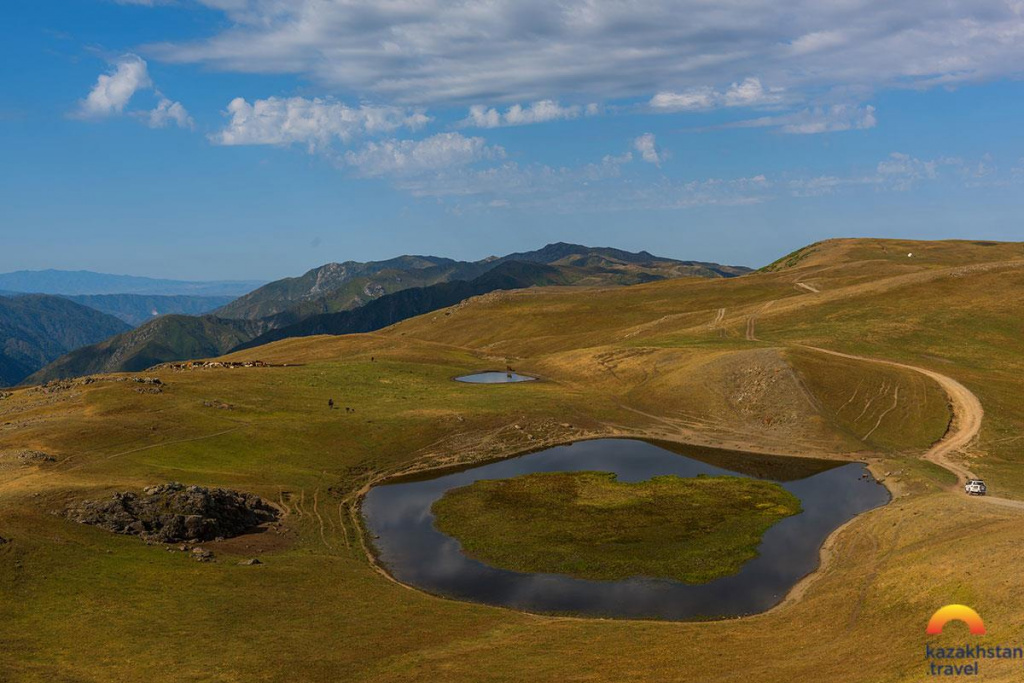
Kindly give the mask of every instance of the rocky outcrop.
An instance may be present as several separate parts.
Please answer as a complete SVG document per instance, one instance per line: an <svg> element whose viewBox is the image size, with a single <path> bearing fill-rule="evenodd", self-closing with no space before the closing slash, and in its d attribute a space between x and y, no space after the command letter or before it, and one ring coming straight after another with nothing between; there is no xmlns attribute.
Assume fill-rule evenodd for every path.
<svg viewBox="0 0 1024 683"><path fill-rule="evenodd" d="M137 535L145 540L165 543L206 541L237 536L278 518L278 511L256 495L218 488L211 489L194 485L190 486L172 482L164 485L146 487L142 493L128 492L115 493L110 499L95 501L84 501L67 509L64 514L69 519L79 523L97 526L119 534Z"/></svg>
<svg viewBox="0 0 1024 683"><path fill-rule="evenodd" d="M54 456L38 451L27 449L18 449L14 450L0 450L0 470L8 469L18 467L25 467L47 463L51 463L57 461Z"/></svg>

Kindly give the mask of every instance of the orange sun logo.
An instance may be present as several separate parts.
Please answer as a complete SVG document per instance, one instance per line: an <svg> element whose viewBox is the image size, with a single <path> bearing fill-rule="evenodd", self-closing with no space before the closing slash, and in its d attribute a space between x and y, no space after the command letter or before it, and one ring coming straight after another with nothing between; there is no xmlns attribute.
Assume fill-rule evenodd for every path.
<svg viewBox="0 0 1024 683"><path fill-rule="evenodd" d="M986 635L986 629L980 615L973 609L964 605L954 604L944 606L935 612L927 624L926 634L935 635L941 634L945 625L951 621L961 621L967 624L971 635Z"/></svg>

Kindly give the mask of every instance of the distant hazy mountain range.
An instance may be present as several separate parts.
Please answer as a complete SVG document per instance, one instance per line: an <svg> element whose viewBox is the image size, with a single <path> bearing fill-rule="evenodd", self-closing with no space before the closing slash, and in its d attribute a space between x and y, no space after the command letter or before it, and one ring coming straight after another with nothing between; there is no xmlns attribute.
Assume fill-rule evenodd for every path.
<svg viewBox="0 0 1024 683"><path fill-rule="evenodd" d="M89 271L52 270L22 271L0 274L0 290L12 292L75 295L120 294L177 295L236 297L244 294L265 283L258 281L223 281L195 282L98 273Z"/></svg>
<svg viewBox="0 0 1024 683"><path fill-rule="evenodd" d="M214 310L234 300L232 296L147 295L143 294L92 294L90 295L65 295L65 298L116 317L133 326L137 326L150 321L157 316L172 314L201 315Z"/></svg>
<svg viewBox="0 0 1024 683"><path fill-rule="evenodd" d="M429 256L403 256L385 261L330 263L299 276L272 282L245 294L205 316L168 315L146 323L134 330L66 355L28 378L29 383L102 372L137 371L161 362L217 356L238 348L248 348L287 337L374 331L404 319L458 303L465 298L497 290L552 285L596 286L627 285L678 277L731 277L749 272L749 268L663 258L644 252L636 253L555 242L539 250L468 262ZM0 289L9 287L0 275Z"/></svg>
<svg viewBox="0 0 1024 683"><path fill-rule="evenodd" d="M18 295L11 297L0 297L0 386L9 386L19 383L32 373L69 351L101 341L130 329L128 325L117 318L57 296L43 295Z"/></svg>

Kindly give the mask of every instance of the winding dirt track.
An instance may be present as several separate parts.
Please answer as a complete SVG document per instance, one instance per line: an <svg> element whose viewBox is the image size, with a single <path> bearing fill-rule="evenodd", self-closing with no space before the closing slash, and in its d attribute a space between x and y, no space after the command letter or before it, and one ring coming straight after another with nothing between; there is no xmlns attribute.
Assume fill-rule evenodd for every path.
<svg viewBox="0 0 1024 683"><path fill-rule="evenodd" d="M954 379L931 370L898 362L853 355L812 346L803 346L809 349L835 356L856 360L882 364L910 370L925 375L937 382L948 396L953 416L950 426L945 435L920 457L940 466L954 474L957 478L956 490L961 492L964 482L975 477L968 468L949 457L955 452L964 451L977 436L980 431L984 415L984 410L978 398L962 384ZM1024 509L1024 501L1012 500L989 496L973 498L987 503L1020 509Z"/></svg>

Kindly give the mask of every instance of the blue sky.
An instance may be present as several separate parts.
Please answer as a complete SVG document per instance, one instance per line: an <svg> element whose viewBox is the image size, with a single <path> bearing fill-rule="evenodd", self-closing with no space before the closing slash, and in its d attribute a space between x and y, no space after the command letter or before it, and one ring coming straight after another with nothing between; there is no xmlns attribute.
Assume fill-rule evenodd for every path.
<svg viewBox="0 0 1024 683"><path fill-rule="evenodd" d="M1024 137L1018 133L1024 114L1024 20L1014 2L985 0L825 3L775 0L594 2L347 0L6 0L0 11L0 238L0 271L54 267L192 279L271 278L294 275L327 261L381 259L404 253L428 253L468 259L532 248L560 240L757 266L811 241L834 236L1024 239Z"/></svg>

